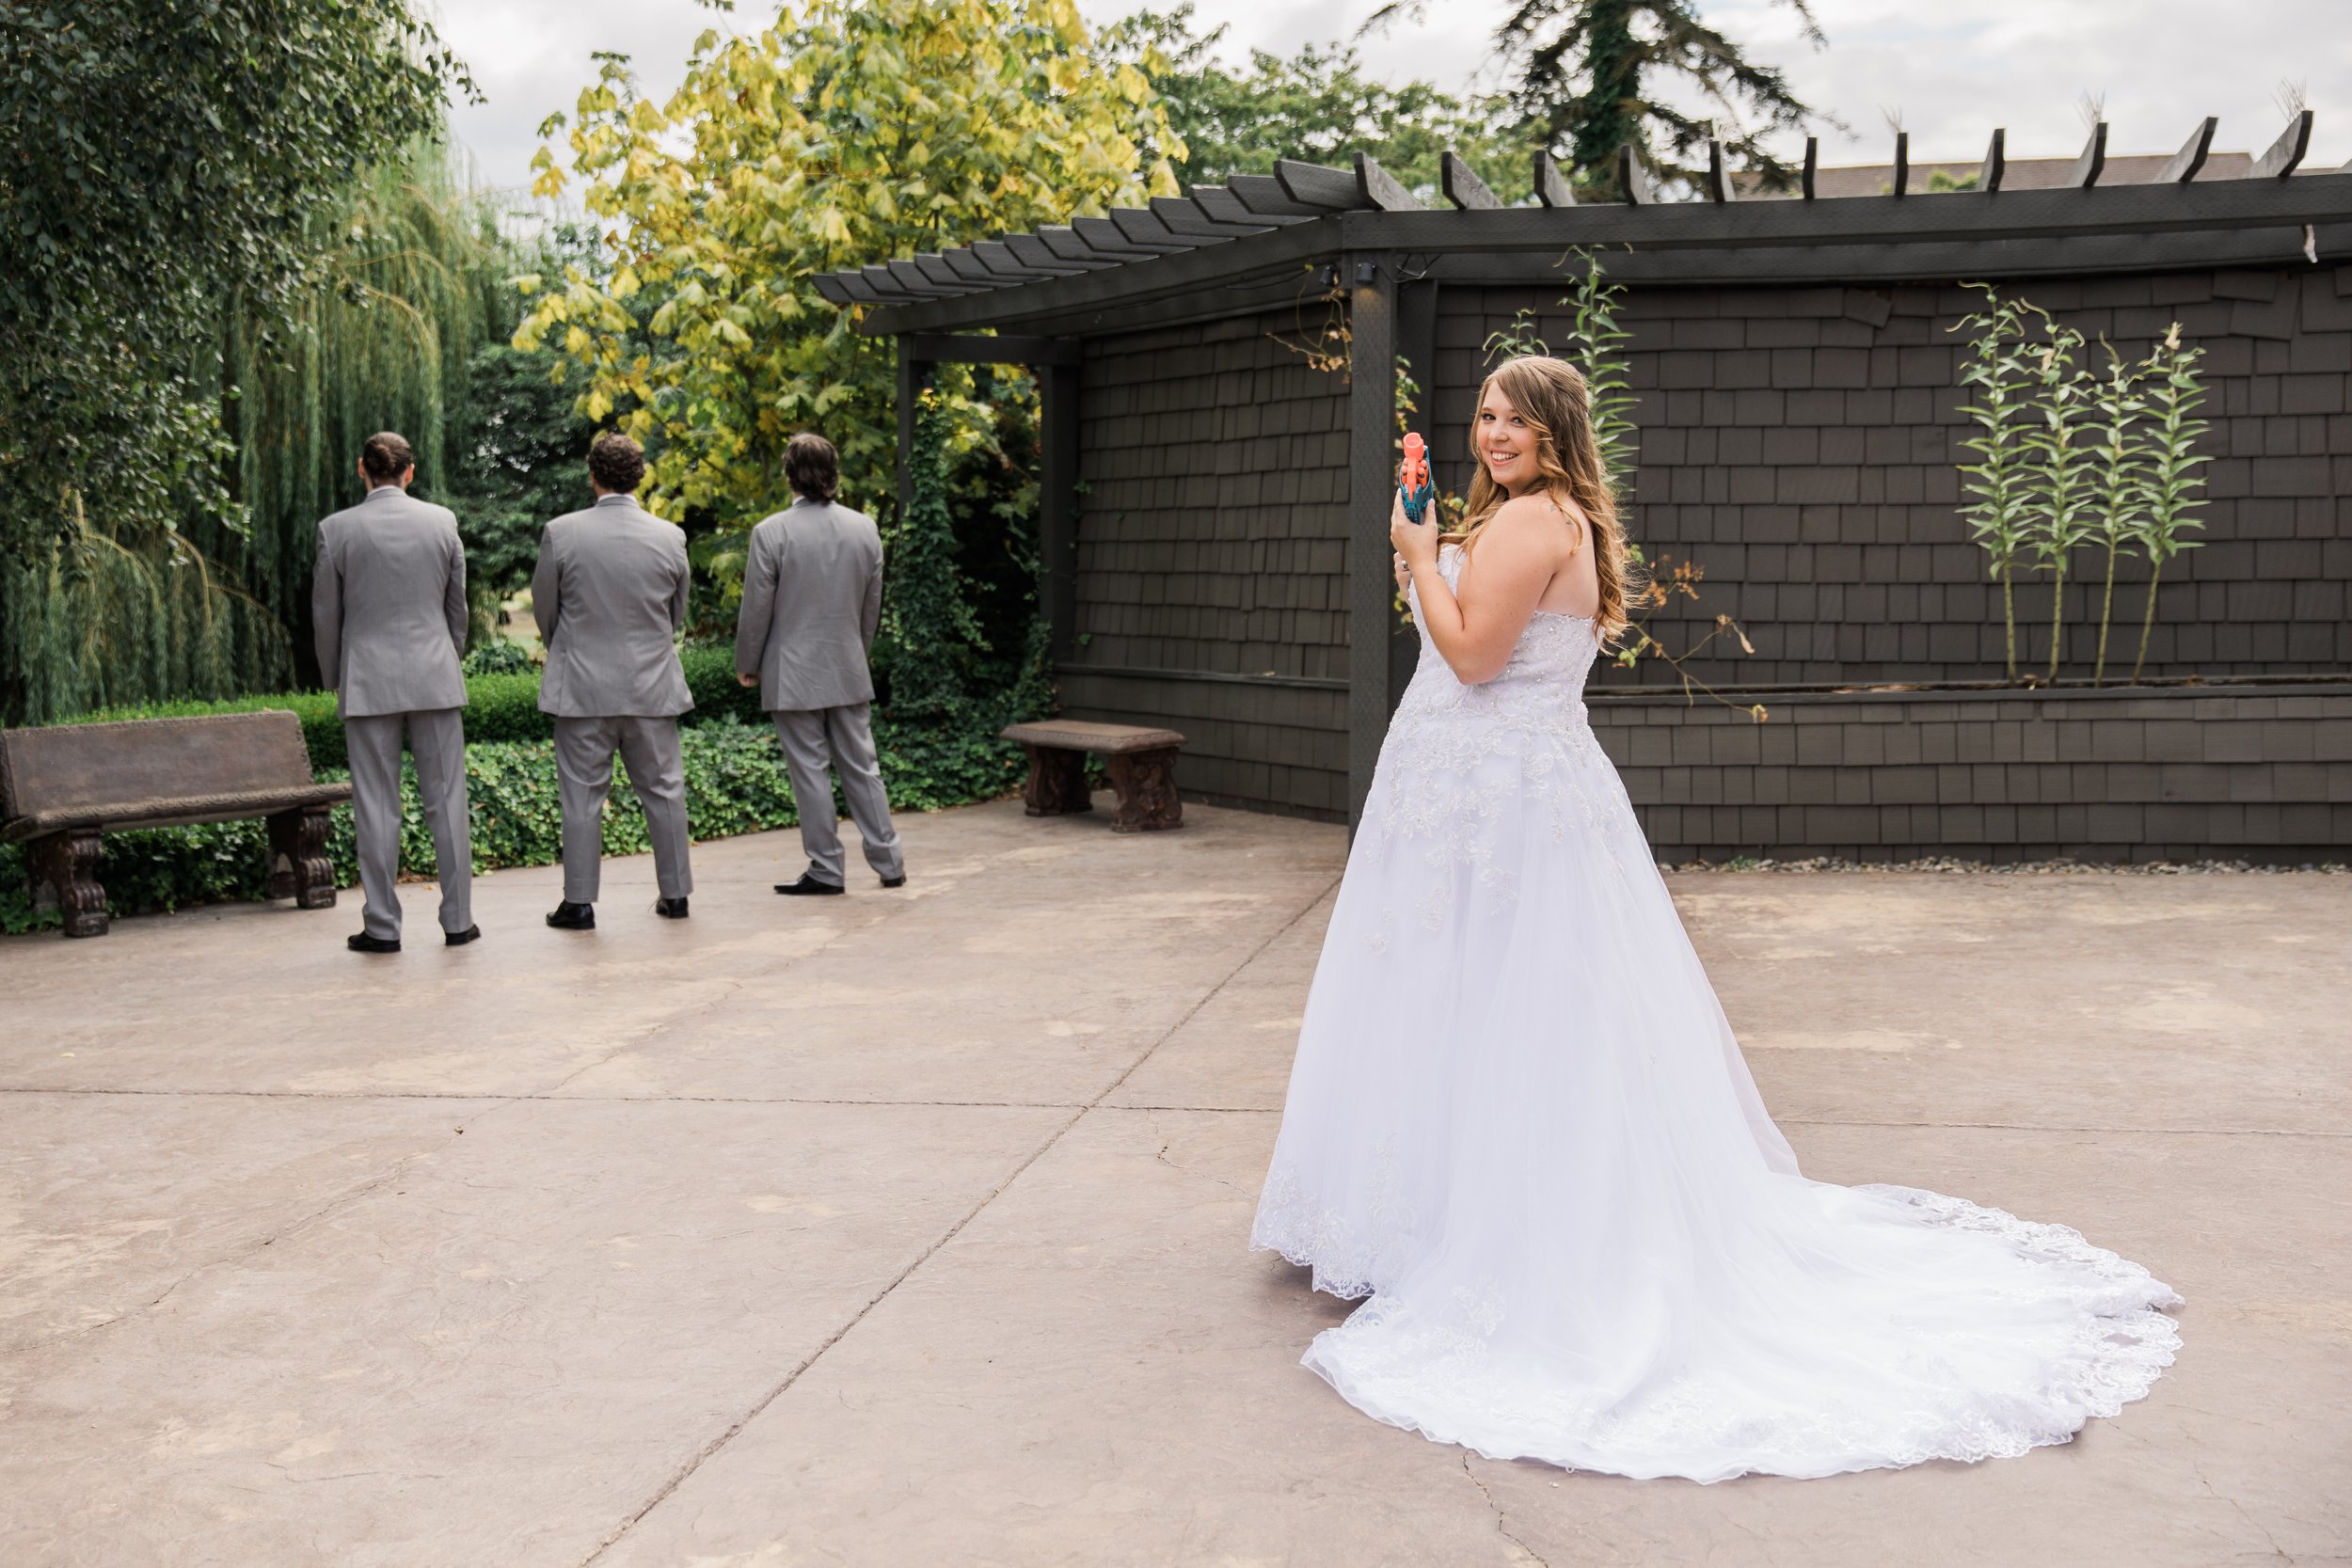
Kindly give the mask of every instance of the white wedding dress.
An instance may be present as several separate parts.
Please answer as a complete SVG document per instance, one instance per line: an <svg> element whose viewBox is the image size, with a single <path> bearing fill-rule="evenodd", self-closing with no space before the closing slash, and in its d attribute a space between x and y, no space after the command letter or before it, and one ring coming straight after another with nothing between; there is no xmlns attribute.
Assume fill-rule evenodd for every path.
<svg viewBox="0 0 2352 1568"><path fill-rule="evenodd" d="M2168 1286L2071 1230L1903 1186L1838 1187L1807 1180L1767 1114L1615 774L1588 726L1581 689L1598 650L1590 621L1537 611L1498 679L1465 687L1429 642L1391 724L1325 941L1252 1243L1313 1269L1316 1288L1370 1301L1313 1341L1303 1361L1366 1415L1485 1453L1635 1477L1816 1476L1943 1458L1976 1461L2057 1442L2146 1394L2179 1345ZM1454 581L1461 552L1447 546L1439 570Z"/></svg>

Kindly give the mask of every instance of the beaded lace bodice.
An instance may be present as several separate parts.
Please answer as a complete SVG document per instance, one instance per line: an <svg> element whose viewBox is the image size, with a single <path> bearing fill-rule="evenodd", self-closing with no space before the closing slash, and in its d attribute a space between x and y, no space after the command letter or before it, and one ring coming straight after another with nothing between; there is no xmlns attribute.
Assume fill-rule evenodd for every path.
<svg viewBox="0 0 2352 1568"><path fill-rule="evenodd" d="M1549 729L1569 721L1581 726L1586 717L1581 691L1600 648L1591 619L1537 610L1523 631L1503 672L1492 680L1473 686L1461 683L1436 646L1422 620L1418 590L1407 590L1421 641L1421 657L1396 718L1446 712L1488 714L1518 727L1531 723ZM1450 544L1440 546L1438 570L1450 586L1457 588L1466 560L1460 546Z"/></svg>

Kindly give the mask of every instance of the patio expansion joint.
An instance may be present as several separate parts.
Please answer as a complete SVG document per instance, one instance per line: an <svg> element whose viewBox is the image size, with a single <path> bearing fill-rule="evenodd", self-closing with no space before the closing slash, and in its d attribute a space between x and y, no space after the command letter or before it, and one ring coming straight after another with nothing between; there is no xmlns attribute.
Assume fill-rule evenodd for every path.
<svg viewBox="0 0 2352 1568"><path fill-rule="evenodd" d="M948 1244L1032 1166L1058 1145L1076 1124L1116 1092L1165 1044L1270 947L1313 911L1339 883L1337 874L1215 982L1090 1100L1081 1104L943 1233L935 1239L726 1429L702 1446L655 1494L611 1531L580 1560L580 1568L589 1568L795 1385L804 1373L854 1329L930 1259Z"/></svg>
<svg viewBox="0 0 2352 1568"><path fill-rule="evenodd" d="M727 1096L723 1095L571 1095L550 1090L503 1093L492 1091L151 1089L110 1086L0 1085L0 1096L103 1097L181 1099L266 1099L337 1101L439 1101L482 1103L485 1114L504 1105L527 1103L800 1105L920 1109L995 1109L1095 1111L1128 1114L1158 1113L1249 1117L1279 1116L1282 1107L1162 1103L1106 1103L1102 1100L944 1100L886 1097ZM2180 1127L1931 1120L1886 1121L1874 1119L1786 1116L1773 1117L1777 1125L2164 1136L2258 1137L2334 1140L2352 1138L2352 1131L2304 1129L2195 1126ZM1130 1074L1166 1039L1164 1036L1126 1070Z"/></svg>

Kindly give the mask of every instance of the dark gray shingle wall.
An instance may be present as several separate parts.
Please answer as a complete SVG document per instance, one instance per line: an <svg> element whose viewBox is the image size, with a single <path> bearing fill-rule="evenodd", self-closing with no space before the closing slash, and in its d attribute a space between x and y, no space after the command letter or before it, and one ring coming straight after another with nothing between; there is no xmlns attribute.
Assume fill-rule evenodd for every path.
<svg viewBox="0 0 2352 1568"><path fill-rule="evenodd" d="M1345 678L1346 387L1341 375L1315 370L1274 335L1295 339L1299 323L1290 312L1088 341L1080 401L1080 471L1085 484L1077 528L1077 643L1061 676L1064 711L1093 720L1172 724L1189 736L1178 780L1186 796L1320 817L1345 815L1345 692L1280 682L1336 682ZM1120 672L1206 673L1236 679L1175 681Z"/></svg>
<svg viewBox="0 0 2352 1568"><path fill-rule="evenodd" d="M1783 698L1760 725L1740 710L1659 694L1598 698L1590 706L1593 727L1619 769L1660 861L1826 855L1877 862L1943 854L1998 862L2064 856L2107 863L2242 857L2261 862L2345 861L2352 839L2352 688L2203 695L2178 689L2140 695L1993 693Z"/></svg>
<svg viewBox="0 0 2352 1568"><path fill-rule="evenodd" d="M1702 599L1660 613L1654 628L1677 649L1696 641L1719 611L1737 616L1756 644L1755 657L1704 658L1692 668L1708 681L1773 684L1998 678L2003 661L2000 599L1957 511L1961 340L1947 329L1980 298L1953 285L1879 289L1653 289L1629 295L1630 365L1644 434L1634 531L1648 551L1696 562L1707 573ZM2280 272L2209 272L2130 278L2028 281L2013 291L2136 356L2178 321L2187 341L2208 349L2206 544L2167 566L2148 662L2154 675L2326 673L2352 667L2352 266ZM1434 439L1449 487L1467 483L1463 441L1484 362L1480 344L1523 307L1536 308L1545 336L1559 342L1566 321L1554 290L1457 288L1440 294ZM2061 674L2090 674L2104 552L2085 547L2071 562ZM2047 664L2051 596L2047 575L2023 575L2016 594L2025 666ZM2120 573L2110 667L2132 660L2148 569L2128 560Z"/></svg>

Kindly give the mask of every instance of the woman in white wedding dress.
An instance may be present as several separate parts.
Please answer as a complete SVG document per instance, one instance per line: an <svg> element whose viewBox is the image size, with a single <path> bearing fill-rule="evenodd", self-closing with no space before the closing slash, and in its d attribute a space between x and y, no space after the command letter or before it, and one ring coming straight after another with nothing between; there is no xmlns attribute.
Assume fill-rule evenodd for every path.
<svg viewBox="0 0 2352 1568"><path fill-rule="evenodd" d="M1313 1341L1303 1360L1365 1414L1485 1454L1637 1477L1816 1476L1924 1461L2020 1455L2144 1395L2178 1348L2170 1289L2073 1231L1904 1186L1841 1187L1807 1180L1765 1110L1614 772L1588 727L1581 689L1597 654L1624 626L1626 551L1577 372L1549 358L1519 358L1488 377L1472 437L1478 467L1460 536L1394 516L1392 534L1422 641L1420 664L1388 733L1306 1008L1288 1101L1251 1242L1313 1269L1316 1288L1368 1302Z"/></svg>

